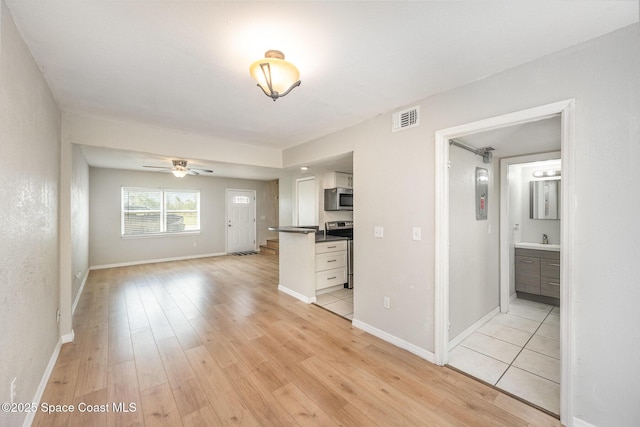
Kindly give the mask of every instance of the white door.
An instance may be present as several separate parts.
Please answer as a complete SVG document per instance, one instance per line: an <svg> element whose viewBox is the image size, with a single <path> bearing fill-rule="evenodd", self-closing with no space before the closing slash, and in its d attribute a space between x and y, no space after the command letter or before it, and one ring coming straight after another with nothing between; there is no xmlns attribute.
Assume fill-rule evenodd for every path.
<svg viewBox="0 0 640 427"><path fill-rule="evenodd" d="M256 248L256 224L255 219L256 215L255 196L255 191L251 190L227 190L227 253L233 253L247 251L254 251Z"/></svg>
<svg viewBox="0 0 640 427"><path fill-rule="evenodd" d="M317 225L318 221L317 216L318 216L317 203L316 182L314 177L310 177L297 180L297 213L298 211L297 225L302 226L308 226Z"/></svg>

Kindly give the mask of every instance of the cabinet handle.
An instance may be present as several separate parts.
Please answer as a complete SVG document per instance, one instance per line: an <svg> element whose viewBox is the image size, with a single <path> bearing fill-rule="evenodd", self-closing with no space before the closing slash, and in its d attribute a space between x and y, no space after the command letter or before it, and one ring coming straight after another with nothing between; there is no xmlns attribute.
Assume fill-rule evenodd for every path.
<svg viewBox="0 0 640 427"><path fill-rule="evenodd" d="M560 283L550 282L548 282L549 285L556 286L560 286Z"/></svg>
<svg viewBox="0 0 640 427"><path fill-rule="evenodd" d="M327 261L328 263L331 262L335 262L338 260L334 259L333 260L329 260Z"/></svg>
<svg viewBox="0 0 640 427"><path fill-rule="evenodd" d="M534 262L530 260L522 260L519 262L524 263L531 264Z"/></svg>
<svg viewBox="0 0 640 427"><path fill-rule="evenodd" d="M560 264L552 263L547 264L550 266L559 267L560 267Z"/></svg>
<svg viewBox="0 0 640 427"><path fill-rule="evenodd" d="M327 246L327 249L335 248L338 246Z"/></svg>
<svg viewBox="0 0 640 427"><path fill-rule="evenodd" d="M332 276L334 277L327 278L327 280L332 280L338 278L336 276Z"/></svg>

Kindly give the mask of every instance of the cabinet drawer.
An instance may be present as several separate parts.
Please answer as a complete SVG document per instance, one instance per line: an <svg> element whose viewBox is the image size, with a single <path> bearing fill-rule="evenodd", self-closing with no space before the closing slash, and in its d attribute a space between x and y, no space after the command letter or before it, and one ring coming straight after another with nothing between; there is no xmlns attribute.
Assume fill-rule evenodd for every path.
<svg viewBox="0 0 640 427"><path fill-rule="evenodd" d="M556 279L560 279L560 262L557 260L545 259L541 259L541 275L545 277ZM560 280L556 280L557 283Z"/></svg>
<svg viewBox="0 0 640 427"><path fill-rule="evenodd" d="M336 269L328 270L327 271L316 273L316 290L318 290L342 284L347 283L347 272L346 268L340 268Z"/></svg>
<svg viewBox="0 0 640 427"><path fill-rule="evenodd" d="M540 269L540 258L524 256L515 256L515 267L516 275L520 274L534 274L539 275Z"/></svg>
<svg viewBox="0 0 640 427"><path fill-rule="evenodd" d="M347 240L340 240L338 241L330 241L326 242L316 243L316 254L331 252L338 251L347 251Z"/></svg>
<svg viewBox="0 0 640 427"><path fill-rule="evenodd" d="M515 256L515 287L517 291L525 292L535 294L540 294L540 260L539 258L524 256Z"/></svg>
<svg viewBox="0 0 640 427"><path fill-rule="evenodd" d="M346 251L341 251L337 252L329 252L316 255L316 272L339 268L346 267L347 263Z"/></svg>
<svg viewBox="0 0 640 427"><path fill-rule="evenodd" d="M542 277L540 284L540 294L546 296L557 298L560 298L560 282L558 279L549 277Z"/></svg>

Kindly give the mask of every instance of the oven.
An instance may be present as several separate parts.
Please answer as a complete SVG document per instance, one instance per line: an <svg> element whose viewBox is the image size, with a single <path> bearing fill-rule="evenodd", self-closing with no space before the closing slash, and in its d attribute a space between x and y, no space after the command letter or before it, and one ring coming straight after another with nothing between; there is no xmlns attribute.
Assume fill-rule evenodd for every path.
<svg viewBox="0 0 640 427"><path fill-rule="evenodd" d="M353 221L333 221L325 223L325 231L326 235L345 237L347 238L347 263L348 281L346 287L352 290L354 281L353 280Z"/></svg>

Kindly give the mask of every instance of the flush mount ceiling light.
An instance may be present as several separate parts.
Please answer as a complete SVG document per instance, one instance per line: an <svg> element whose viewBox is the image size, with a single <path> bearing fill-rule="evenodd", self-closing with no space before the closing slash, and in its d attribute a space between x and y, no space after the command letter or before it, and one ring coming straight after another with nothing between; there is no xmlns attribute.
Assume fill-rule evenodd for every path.
<svg viewBox="0 0 640 427"><path fill-rule="evenodd" d="M265 53L265 58L258 60L251 64L250 69L250 73L264 93L275 101L280 97L284 97L294 88L300 85L299 72L297 68L292 64L284 60L284 54L277 50L270 50Z"/></svg>

